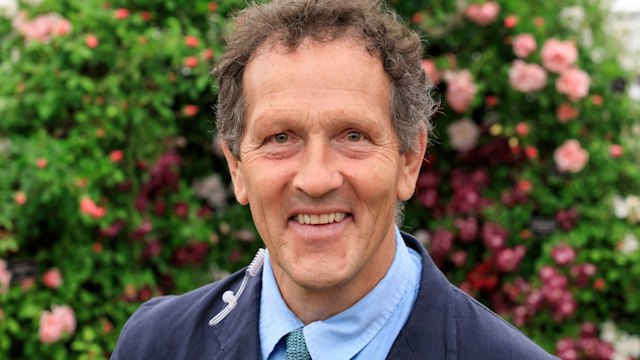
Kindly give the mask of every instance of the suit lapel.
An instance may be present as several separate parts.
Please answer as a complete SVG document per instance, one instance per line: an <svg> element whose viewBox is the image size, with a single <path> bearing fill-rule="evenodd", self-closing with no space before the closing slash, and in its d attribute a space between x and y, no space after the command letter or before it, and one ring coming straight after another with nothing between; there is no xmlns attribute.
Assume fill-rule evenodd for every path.
<svg viewBox="0 0 640 360"><path fill-rule="evenodd" d="M250 279L244 292L239 298L237 306L230 312L228 316L217 325L211 327L211 332L217 339L220 345L220 351L224 354L224 359L234 360L239 359L261 359L258 326L261 289L261 272L254 278ZM213 358L220 358L220 354L216 354Z"/></svg>
<svg viewBox="0 0 640 360"><path fill-rule="evenodd" d="M422 273L418 295L412 311L406 323L395 341L387 359L456 359L455 348L455 337L456 333L454 308L447 299L450 292L449 284L444 276L437 268L424 248L418 243L416 239L406 233L402 233L403 238L408 246L419 252L422 257Z"/></svg>

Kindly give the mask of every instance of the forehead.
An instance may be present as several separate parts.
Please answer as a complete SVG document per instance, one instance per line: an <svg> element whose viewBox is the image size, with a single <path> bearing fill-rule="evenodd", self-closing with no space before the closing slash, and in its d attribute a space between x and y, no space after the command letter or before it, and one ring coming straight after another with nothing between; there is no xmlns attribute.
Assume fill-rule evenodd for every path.
<svg viewBox="0 0 640 360"><path fill-rule="evenodd" d="M276 93L286 93L294 102L296 97L303 97L309 100L314 97L309 93L328 91L337 93L344 92L366 97L372 97L383 104L389 104L390 81L383 68L381 60L367 51L363 42L350 38L342 38L326 42L319 42L307 39L294 49L290 49L268 42L257 49L255 56L247 66L243 79L243 86L248 108L252 108L265 98Z"/></svg>

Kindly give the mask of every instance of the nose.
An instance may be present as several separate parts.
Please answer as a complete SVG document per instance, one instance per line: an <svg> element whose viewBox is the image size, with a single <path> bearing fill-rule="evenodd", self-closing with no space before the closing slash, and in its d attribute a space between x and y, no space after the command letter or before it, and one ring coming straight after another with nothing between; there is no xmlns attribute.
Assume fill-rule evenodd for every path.
<svg viewBox="0 0 640 360"><path fill-rule="evenodd" d="M293 179L293 186L298 190L313 198L319 198L341 187L343 182L343 177L339 169L338 158L332 149L331 144L321 140L316 141L310 141L305 144L304 153L300 167Z"/></svg>

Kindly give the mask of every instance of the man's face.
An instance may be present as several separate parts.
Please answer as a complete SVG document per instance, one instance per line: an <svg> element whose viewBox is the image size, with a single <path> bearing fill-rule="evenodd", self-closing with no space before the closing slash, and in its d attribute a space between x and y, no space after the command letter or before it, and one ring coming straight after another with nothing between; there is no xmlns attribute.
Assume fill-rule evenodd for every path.
<svg viewBox="0 0 640 360"><path fill-rule="evenodd" d="M256 227L271 254L271 262L281 293L293 288L310 291L345 290L366 293L384 276L394 256L394 210L397 199L406 200L412 195L423 153L408 152L400 154L390 115L390 82L383 70L381 61L367 52L363 45L353 40L345 39L324 43L305 41L294 51L263 46L244 72L244 86L247 103L245 132L240 147L240 159L235 159L225 147L238 202L249 205Z"/></svg>

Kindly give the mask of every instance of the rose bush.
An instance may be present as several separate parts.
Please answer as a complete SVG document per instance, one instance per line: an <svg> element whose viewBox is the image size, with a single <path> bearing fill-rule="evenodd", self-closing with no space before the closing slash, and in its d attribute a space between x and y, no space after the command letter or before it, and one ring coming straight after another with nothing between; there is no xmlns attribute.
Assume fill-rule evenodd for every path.
<svg viewBox="0 0 640 360"><path fill-rule="evenodd" d="M620 47L607 29L607 8L599 1L573 1L566 3L498 1L497 13L482 17L480 9L492 1L469 1L423 7L397 4L413 14L411 19L430 39L425 55L446 80L437 86L443 95L443 116L438 116L436 131L443 146L432 148L419 181L416 197L407 208L406 225L428 245L441 268L464 290L476 296L563 359L612 359L619 354L637 358L624 348L630 344L604 335L608 324L616 324L633 337L640 333L640 327L631 319L640 317L640 286L628 277L640 275L640 255L638 243L640 204L634 202L640 188L638 107L625 95L625 83L633 77L616 61ZM445 74L465 74L465 87Z"/></svg>
<svg viewBox="0 0 640 360"><path fill-rule="evenodd" d="M223 34L234 30L228 15L246 4L241 0L177 2L78 0L0 0L0 271L0 358L75 359L108 359L122 325L140 303L156 295L183 292L219 278L247 264L260 244L247 209L233 204L228 175L213 129L216 86L208 74L213 61L223 50ZM606 29L607 11L600 1L388 1L428 40L423 67L441 94L442 106L414 198L407 205L403 228L425 243L444 272L456 284L523 329L529 336L564 359L637 358L640 308L640 227L640 126L635 123L639 113L624 92L629 75L617 62L618 46Z"/></svg>
<svg viewBox="0 0 640 360"><path fill-rule="evenodd" d="M227 167L211 146L213 126L211 108L215 100L215 88L209 72L214 56L222 51L222 36L228 29L226 14L240 7L241 1L195 1L186 9L178 2L107 2L99 0L13 1L10 8L0 3L0 165L0 358L69 359L108 359L123 323L141 302L155 295L185 292L245 265L258 246L249 213L230 204Z"/></svg>

